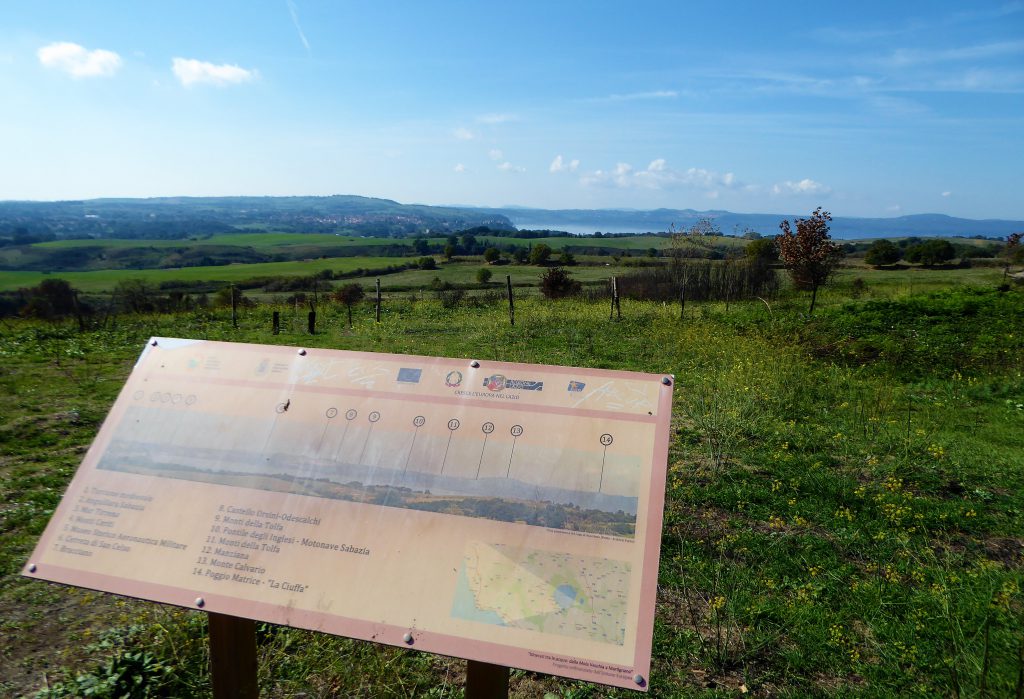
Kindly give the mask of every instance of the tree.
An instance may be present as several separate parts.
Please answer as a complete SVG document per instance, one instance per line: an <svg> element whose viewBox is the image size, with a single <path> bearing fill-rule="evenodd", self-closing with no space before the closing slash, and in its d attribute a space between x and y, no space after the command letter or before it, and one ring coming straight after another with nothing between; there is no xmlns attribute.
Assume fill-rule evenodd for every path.
<svg viewBox="0 0 1024 699"><path fill-rule="evenodd" d="M551 247L544 243L539 243L532 248L529 255L529 263L535 265L542 265L546 263L552 255L552 251Z"/></svg>
<svg viewBox="0 0 1024 699"><path fill-rule="evenodd" d="M443 253L447 261L451 261L455 255L457 250L455 245L448 244L443 248Z"/></svg>
<svg viewBox="0 0 1024 699"><path fill-rule="evenodd" d="M349 328L351 329L352 325L352 306L360 301L365 297L365 293L361 285L353 282L339 287L334 293L334 299L347 307Z"/></svg>
<svg viewBox="0 0 1024 699"><path fill-rule="evenodd" d="M500 251L496 248L490 247L485 250L484 255L484 260L488 263L494 263L500 259Z"/></svg>
<svg viewBox="0 0 1024 699"><path fill-rule="evenodd" d="M576 266L576 260L573 254L567 250L563 250L560 255L558 264L561 266Z"/></svg>
<svg viewBox="0 0 1024 699"><path fill-rule="evenodd" d="M485 284L489 282L492 276L492 271L486 267L482 267L477 270L476 277L477 281L482 284Z"/></svg>
<svg viewBox="0 0 1024 699"><path fill-rule="evenodd" d="M56 320L73 314L78 321L80 329L84 329L84 313L88 312L87 308L79 304L77 291L66 280L56 278L43 280L38 286L20 290L25 302L21 310L24 315L49 320Z"/></svg>
<svg viewBox="0 0 1024 699"><path fill-rule="evenodd" d="M233 299L236 306L247 307L254 305L252 301L244 296L242 290L233 285L221 287L216 293L214 297L214 304L218 306L231 307Z"/></svg>
<svg viewBox="0 0 1024 699"><path fill-rule="evenodd" d="M936 239L932 239L907 247L903 257L909 262L923 264L927 268L953 259L956 254L955 248L948 240Z"/></svg>
<svg viewBox="0 0 1024 699"><path fill-rule="evenodd" d="M435 259L431 256L421 257L417 262L418 269L428 270L432 270L438 268Z"/></svg>
<svg viewBox="0 0 1024 699"><path fill-rule="evenodd" d="M513 252L513 257L517 263L522 263L526 262L529 256L529 251L524 247L516 246Z"/></svg>
<svg viewBox="0 0 1024 699"><path fill-rule="evenodd" d="M141 279L127 279L118 282L114 287L113 294L125 311L135 313L147 313L156 311L155 297L157 292L151 283Z"/></svg>
<svg viewBox="0 0 1024 699"><path fill-rule="evenodd" d="M774 238L779 251L780 258L792 277L797 289L812 291L809 314L813 313L817 292L820 286L826 284L843 256L842 248L831 240L829 233L829 223L832 219L830 213L818 206L809 219L795 219L796 232L793 231L788 220L784 220L780 225L781 233Z"/></svg>
<svg viewBox="0 0 1024 699"><path fill-rule="evenodd" d="M466 254L474 254L478 244L475 236L470 233L464 233L462 237L462 246L464 249Z"/></svg>
<svg viewBox="0 0 1024 699"><path fill-rule="evenodd" d="M700 217L689 229L677 230L673 225L670 230L670 244L669 249L670 261L670 268L679 288L680 310L680 319L684 317L687 294L687 286L690 282L691 266L685 261L690 258L703 256L696 248L707 247L706 237L720 235L720 231L712 219L707 217Z"/></svg>
<svg viewBox="0 0 1024 699"><path fill-rule="evenodd" d="M902 253L898 246L886 239L880 239L873 242L865 255L865 262L870 265L874 266L889 265L897 262L902 258Z"/></svg>
<svg viewBox="0 0 1024 699"><path fill-rule="evenodd" d="M1008 235L1006 244L1001 253L1006 262L1004 269L1004 279L1008 275L1011 264L1021 264L1024 260L1024 247L1021 243L1024 238L1024 234L1018 232Z"/></svg>
<svg viewBox="0 0 1024 699"><path fill-rule="evenodd" d="M417 237L414 241L413 245L415 252L421 255L426 255L429 251L429 244L427 239L422 237Z"/></svg>
<svg viewBox="0 0 1024 699"><path fill-rule="evenodd" d="M559 267L552 267L546 271L541 280L541 292L547 298L552 299L563 298L578 293L581 289L581 283L573 279L569 273Z"/></svg>
<svg viewBox="0 0 1024 699"><path fill-rule="evenodd" d="M778 261L779 258L778 249L773 239L769 238L757 238L750 241L744 248L744 254L747 259L756 262L768 264Z"/></svg>

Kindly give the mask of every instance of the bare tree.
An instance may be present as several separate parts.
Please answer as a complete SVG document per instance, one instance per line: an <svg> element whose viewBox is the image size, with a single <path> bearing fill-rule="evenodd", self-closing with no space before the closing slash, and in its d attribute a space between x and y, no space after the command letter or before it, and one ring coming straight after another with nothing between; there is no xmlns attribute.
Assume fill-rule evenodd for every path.
<svg viewBox="0 0 1024 699"><path fill-rule="evenodd" d="M832 241L829 234L829 223L832 219L830 213L818 207L808 219L795 219L796 232L792 230L788 220L784 220L780 225L781 233L775 237L781 260L789 272L797 289L812 291L809 315L813 313L818 288L827 283L844 254L841 247Z"/></svg>
<svg viewBox="0 0 1024 699"><path fill-rule="evenodd" d="M337 289L334 293L335 300L342 303L347 307L349 328L352 329L352 306L362 300L365 296L365 292L362 286L357 283L349 283Z"/></svg>
<svg viewBox="0 0 1024 699"><path fill-rule="evenodd" d="M1004 280L1008 276L1011 265L1015 263L1019 263L1024 257L1024 247L1021 243L1024 238L1024 234L1018 232L1009 234L1006 244L1002 251L1002 255L1005 259L1004 274L1003 276Z"/></svg>
<svg viewBox="0 0 1024 699"><path fill-rule="evenodd" d="M708 248L710 244L708 238L721 235L721 231L710 217L701 217L688 229L675 229L674 224L670 230L670 243L669 252L671 268L676 279L679 289L680 311L680 318L683 318L691 267L686 260L692 258L704 256L699 248Z"/></svg>

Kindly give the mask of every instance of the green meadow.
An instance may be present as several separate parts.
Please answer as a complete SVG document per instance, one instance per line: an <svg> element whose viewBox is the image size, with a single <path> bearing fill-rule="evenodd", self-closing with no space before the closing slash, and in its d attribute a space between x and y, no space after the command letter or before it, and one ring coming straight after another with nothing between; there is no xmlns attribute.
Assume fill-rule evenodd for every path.
<svg viewBox="0 0 1024 699"><path fill-rule="evenodd" d="M806 317L807 297L785 290L779 299L735 303L689 303L685 319L674 304L622 301L622 320L610 321L606 303L520 297L513 328L500 298L468 298L452 309L425 294L389 297L378 325L370 303L357 306L352 330L340 305L320 304L318 334L306 334L304 313L271 304L241 309L235 330L225 309L115 318L104 327L80 331L68 325L7 319L0 328L0 494L0 694L48 697L210 696L205 614L23 579L18 573L148 336L159 335L666 372L676 376L650 692L655 697L789 696L857 697L1016 696L1024 681L1024 290L999 291L1000 269L923 270L910 286L907 271L885 273L850 266L823 295L813 318ZM261 691L265 697L323 696L462 697L465 662L261 623L258 631ZM511 682L513 697L627 697L632 693L515 670ZM282 313L282 335L271 335L272 311Z"/></svg>
<svg viewBox="0 0 1024 699"><path fill-rule="evenodd" d="M341 257L314 260L209 266L140 270L122 269L81 272L47 272L0 271L0 291L9 291L37 285L45 278L63 278L75 287L86 292L101 292L111 290L119 281L139 279L157 285L166 282L207 282L225 284L254 278L275 276L294 277L308 276L324 270L347 272L360 268L375 267L385 267L403 262L403 258L367 257Z"/></svg>

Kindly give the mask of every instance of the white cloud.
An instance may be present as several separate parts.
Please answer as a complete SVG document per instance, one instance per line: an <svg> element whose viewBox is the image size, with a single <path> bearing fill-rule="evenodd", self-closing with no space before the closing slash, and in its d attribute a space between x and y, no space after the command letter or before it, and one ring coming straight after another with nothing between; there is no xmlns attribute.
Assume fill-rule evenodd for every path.
<svg viewBox="0 0 1024 699"><path fill-rule="evenodd" d="M990 58L996 58L1024 53L1024 40L996 42L936 50L927 50L900 48L892 52L888 59L889 63L896 66L903 66L941 62L974 61Z"/></svg>
<svg viewBox="0 0 1024 699"><path fill-rule="evenodd" d="M944 191L941 193L941 197L946 198L948 198L952 196L952 192L950 191Z"/></svg>
<svg viewBox="0 0 1024 699"><path fill-rule="evenodd" d="M491 149L488 154L491 160L497 161L503 159L503 152L499 149Z"/></svg>
<svg viewBox="0 0 1024 699"><path fill-rule="evenodd" d="M194 59L187 59L175 57L172 62L172 70L182 85L186 87L190 87L195 84L206 84L221 86L250 82L258 77L258 71L245 69L233 64L215 64Z"/></svg>
<svg viewBox="0 0 1024 699"><path fill-rule="evenodd" d="M506 113L491 113L478 116L476 120L480 123L492 125L500 124L519 120L517 115Z"/></svg>
<svg viewBox="0 0 1024 699"><path fill-rule="evenodd" d="M573 159L567 163L563 160L563 156L560 154L555 157L548 169L552 173L562 172L563 171L574 172L578 169L580 162L578 159Z"/></svg>
<svg viewBox="0 0 1024 699"><path fill-rule="evenodd" d="M471 130L464 127L459 127L454 129L452 133L455 138L461 140L472 140L476 138L476 135Z"/></svg>
<svg viewBox="0 0 1024 699"><path fill-rule="evenodd" d="M499 170L506 172L513 172L520 173L525 172L525 168L518 166L516 166L506 160L497 166Z"/></svg>
<svg viewBox="0 0 1024 699"><path fill-rule="evenodd" d="M298 17L297 9L293 0L286 0L287 6L288 6L292 21L299 36L301 42L304 46L308 55L311 55L311 48L300 24Z"/></svg>
<svg viewBox="0 0 1024 699"><path fill-rule="evenodd" d="M82 46L71 42L55 42L42 47L37 52L38 59L43 66L62 71L76 78L85 77L105 77L112 76L121 67L122 59L117 53L102 49L88 50Z"/></svg>
<svg viewBox="0 0 1024 699"><path fill-rule="evenodd" d="M454 172L459 173L463 173L467 170L466 169L465 165L463 163L459 163L454 166Z"/></svg>
<svg viewBox="0 0 1024 699"><path fill-rule="evenodd" d="M597 101L618 102L657 99L669 99L678 97L679 93L674 90L657 90L651 91L622 94L612 94Z"/></svg>
<svg viewBox="0 0 1024 699"><path fill-rule="evenodd" d="M788 194L797 195L826 195L831 193L832 189L823 184L807 178L795 182L789 180L773 185L771 192L776 195L784 195Z"/></svg>
<svg viewBox="0 0 1024 699"><path fill-rule="evenodd" d="M636 170L627 163L618 163L612 171L597 170L582 177L580 183L590 186L611 186L621 188L636 188L657 190L685 188L703 190L714 192L721 188L731 189L740 185L733 173L721 174L707 169L690 167L686 170L676 170L668 166L667 161L661 157L650 162L646 169Z"/></svg>

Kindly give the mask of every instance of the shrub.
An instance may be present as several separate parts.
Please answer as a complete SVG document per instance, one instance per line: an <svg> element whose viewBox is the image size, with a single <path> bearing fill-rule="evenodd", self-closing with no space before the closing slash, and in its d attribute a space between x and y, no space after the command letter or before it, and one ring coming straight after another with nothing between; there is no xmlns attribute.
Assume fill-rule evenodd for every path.
<svg viewBox="0 0 1024 699"><path fill-rule="evenodd" d="M919 263L927 267L951 260L955 257L955 249L948 240L933 239L907 247L904 257L908 262Z"/></svg>
<svg viewBox="0 0 1024 699"><path fill-rule="evenodd" d="M540 243L533 247L529 254L529 263L535 265L543 265L548 261L552 253L551 247L544 243Z"/></svg>
<svg viewBox="0 0 1024 699"><path fill-rule="evenodd" d="M877 266L893 264L897 262L901 259L902 254L899 248L889 240L885 239L880 239L873 242L871 246L865 254L865 262L870 265Z"/></svg>
<svg viewBox="0 0 1024 699"><path fill-rule="evenodd" d="M660 267L646 268L620 277L622 294L630 298L667 301L677 301L684 290L686 300L737 300L749 298L774 296L780 287L777 272L765 264L749 260L714 261L703 259L678 260L671 268Z"/></svg>
<svg viewBox="0 0 1024 699"><path fill-rule="evenodd" d="M580 282L573 279L570 274L560 267L552 267L543 275L540 286L542 294L548 299L563 298L580 292L581 286Z"/></svg>

